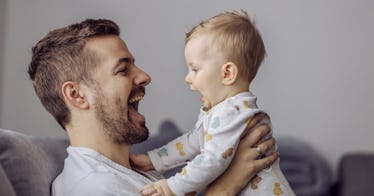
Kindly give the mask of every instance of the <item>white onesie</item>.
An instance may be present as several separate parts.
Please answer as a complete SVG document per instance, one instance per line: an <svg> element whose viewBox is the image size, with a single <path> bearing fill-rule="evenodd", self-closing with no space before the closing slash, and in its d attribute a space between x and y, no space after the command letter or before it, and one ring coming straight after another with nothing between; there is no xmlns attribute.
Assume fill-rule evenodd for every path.
<svg viewBox="0 0 374 196"><path fill-rule="evenodd" d="M172 191L177 195L182 195L193 192L198 192L202 190L209 184L226 170L230 163L236 150L242 134L251 118L257 113L261 111L256 107L256 97L250 92L243 92L229 98L216 105L206 112L201 109L198 120L193 130L175 139L164 146L148 152L150 158L154 166L157 171L163 171L187 163L181 172L167 179L167 182ZM260 172L242 192L240 195L253 195L257 196L282 195L294 195L287 181L284 177L279 167L279 160L269 168Z"/></svg>

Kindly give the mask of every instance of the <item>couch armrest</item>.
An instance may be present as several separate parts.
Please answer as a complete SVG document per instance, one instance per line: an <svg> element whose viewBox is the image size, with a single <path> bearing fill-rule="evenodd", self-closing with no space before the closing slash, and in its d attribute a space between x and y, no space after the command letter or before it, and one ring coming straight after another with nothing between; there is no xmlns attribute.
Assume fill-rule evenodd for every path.
<svg viewBox="0 0 374 196"><path fill-rule="evenodd" d="M338 189L339 195L343 196L362 195L374 195L373 181L374 179L374 154L364 153L357 153L355 154L348 154L343 156L340 162L338 174L339 176Z"/></svg>
<svg viewBox="0 0 374 196"><path fill-rule="evenodd" d="M15 192L12 187L10 182L3 168L0 163L0 191L1 195L14 196L16 196Z"/></svg>

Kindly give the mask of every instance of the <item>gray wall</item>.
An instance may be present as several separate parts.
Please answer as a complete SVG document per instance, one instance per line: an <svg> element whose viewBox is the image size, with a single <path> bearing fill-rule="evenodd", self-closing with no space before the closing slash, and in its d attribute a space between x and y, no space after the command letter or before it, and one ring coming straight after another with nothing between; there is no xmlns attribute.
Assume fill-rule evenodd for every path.
<svg viewBox="0 0 374 196"><path fill-rule="evenodd" d="M5 31L6 13L6 1L4 0L0 0L0 41L0 124L1 122L2 116L1 118L2 112L2 106L3 88L3 73L4 73L3 69L4 65L3 61L4 49L5 49L4 44Z"/></svg>
<svg viewBox="0 0 374 196"><path fill-rule="evenodd" d="M8 0L6 4L4 57L2 67L1 115L0 127L43 136L63 137L64 133L42 107L35 95L26 73L26 67L30 59L30 48L51 29L89 18L107 18L115 20L122 27L122 35L137 60L137 64L151 75L153 80L147 91L146 99L141 103L141 110L146 116L150 130L156 131L161 121L172 118L182 129L187 130L193 127L200 104L198 96L190 91L184 81L184 77L187 71L183 56L184 44L184 33L192 26L204 19L223 11L245 9L254 17L266 43L268 55L251 88L259 99L259 105L271 115L276 136L292 136L313 145L319 153L327 159L332 168L336 169L339 158L345 153L356 151L374 151L374 121L370 118L374 117L374 69L373 65L374 59L374 24L374 1L367 0L355 1L342 1L338 0L326 1L263 1L259 0L223 1L182 1L168 0L148 1L112 0L108 1L92 0L67 0L63 1L33 0L29 1L15 0Z"/></svg>

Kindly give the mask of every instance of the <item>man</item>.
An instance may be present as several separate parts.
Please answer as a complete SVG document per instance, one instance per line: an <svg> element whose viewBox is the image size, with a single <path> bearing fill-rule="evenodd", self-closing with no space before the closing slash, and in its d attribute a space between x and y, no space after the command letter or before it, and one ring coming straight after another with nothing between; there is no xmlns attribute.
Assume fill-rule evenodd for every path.
<svg viewBox="0 0 374 196"><path fill-rule="evenodd" d="M112 21L102 19L98 20L89 19L82 22L51 31L32 48L32 59L28 71L37 95L46 109L53 115L58 122L66 131L71 144L67 149L68 153L62 173L55 179L52 189L52 194L56 196L65 195L138 195L141 187L153 181L160 179L160 175L154 172L133 171L130 162L130 145L146 140L148 136L148 130L145 125L145 117L138 112L138 104L145 94L145 87L150 83L151 79L147 74L135 65L135 59L128 49L124 41L120 39L118 26ZM258 144L259 147L239 153L233 160L237 159L224 175L208 188L207 194L215 194L224 192L219 187L227 184L228 190L237 193L245 185L254 174L271 163L277 158L277 154L255 161L256 157L274 146L274 139ZM257 143L259 139L269 131L269 127L263 126L247 136L242 148L248 149ZM248 127L252 127L263 118L259 117ZM241 171L245 166L249 167L246 174ZM239 182L230 186L234 182Z"/></svg>

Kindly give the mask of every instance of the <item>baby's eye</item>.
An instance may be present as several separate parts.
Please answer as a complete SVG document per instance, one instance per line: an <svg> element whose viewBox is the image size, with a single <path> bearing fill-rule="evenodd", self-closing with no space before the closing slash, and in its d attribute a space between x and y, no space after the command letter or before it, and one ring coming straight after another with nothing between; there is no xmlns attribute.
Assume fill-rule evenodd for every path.
<svg viewBox="0 0 374 196"><path fill-rule="evenodd" d="M196 72L199 70L196 68L192 68L191 71Z"/></svg>

